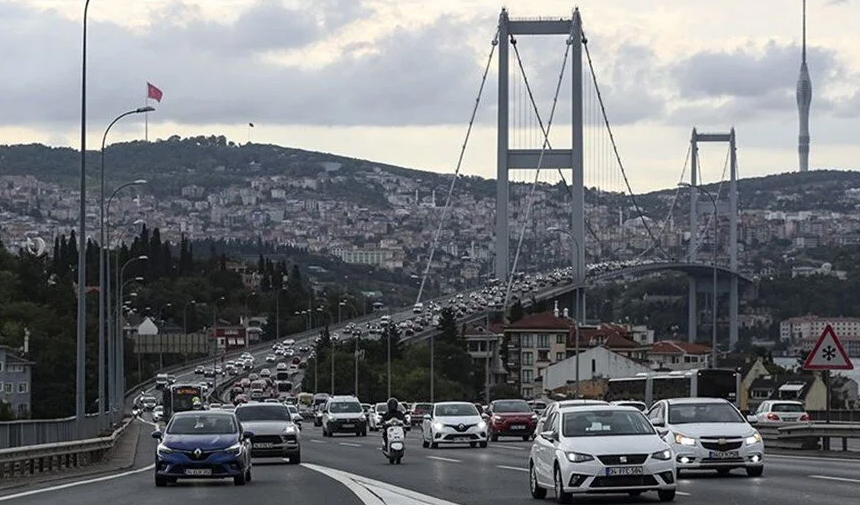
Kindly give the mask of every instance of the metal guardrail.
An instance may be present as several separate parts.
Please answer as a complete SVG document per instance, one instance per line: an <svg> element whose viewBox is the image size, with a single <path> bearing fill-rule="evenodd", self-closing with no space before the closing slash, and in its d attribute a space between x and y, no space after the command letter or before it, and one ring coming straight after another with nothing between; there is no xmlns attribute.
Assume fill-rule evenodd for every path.
<svg viewBox="0 0 860 505"><path fill-rule="evenodd" d="M102 461L112 448L119 437L134 420L130 418L113 432L110 436L80 440L25 446L21 447L0 449L0 479L19 477L25 477L84 466Z"/></svg>
<svg viewBox="0 0 860 505"><path fill-rule="evenodd" d="M79 426L74 416L66 418L42 420L20 420L0 423L0 448L11 448L44 444L54 444L78 439L90 439L99 436L99 426L97 414L90 414L85 417L83 423Z"/></svg>
<svg viewBox="0 0 860 505"><path fill-rule="evenodd" d="M810 423L777 423L759 424L755 426L764 440L766 448L797 450L822 450L827 451L831 450L831 439L841 440L841 451L849 451L848 441L852 439L860 439L860 424L832 423L812 422Z"/></svg>

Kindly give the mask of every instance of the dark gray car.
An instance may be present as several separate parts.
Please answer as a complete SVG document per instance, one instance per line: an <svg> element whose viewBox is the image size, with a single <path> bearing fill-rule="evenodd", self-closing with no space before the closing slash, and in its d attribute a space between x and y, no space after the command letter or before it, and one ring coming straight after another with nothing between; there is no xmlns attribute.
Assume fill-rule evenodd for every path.
<svg viewBox="0 0 860 505"><path fill-rule="evenodd" d="M289 458L289 464L299 464L301 460L300 429L292 420L292 416L286 406L276 403L248 403L237 406L235 413L244 429L253 433L251 453L252 457L282 457Z"/></svg>

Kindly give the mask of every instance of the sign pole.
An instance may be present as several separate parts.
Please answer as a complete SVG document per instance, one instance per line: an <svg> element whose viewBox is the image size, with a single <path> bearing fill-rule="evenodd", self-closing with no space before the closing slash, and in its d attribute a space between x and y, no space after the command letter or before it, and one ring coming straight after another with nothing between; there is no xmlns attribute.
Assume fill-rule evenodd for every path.
<svg viewBox="0 0 860 505"><path fill-rule="evenodd" d="M831 423L831 397L832 393L831 380L831 374L829 369L824 372L825 376L826 392L826 423Z"/></svg>

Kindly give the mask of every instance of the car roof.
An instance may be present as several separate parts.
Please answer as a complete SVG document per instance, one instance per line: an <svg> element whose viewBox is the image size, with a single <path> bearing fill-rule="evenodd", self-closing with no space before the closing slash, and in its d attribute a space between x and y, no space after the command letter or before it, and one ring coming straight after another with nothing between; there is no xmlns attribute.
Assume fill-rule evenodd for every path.
<svg viewBox="0 0 860 505"><path fill-rule="evenodd" d="M174 419L178 418L189 417L205 416L214 417L229 417L235 419L235 415L231 412L226 411L198 410L193 410L191 411L187 411L177 412L172 415Z"/></svg>
<svg viewBox="0 0 860 505"><path fill-rule="evenodd" d="M475 405L474 403L458 401L451 401L447 402L438 402L433 405L437 406L458 405L468 405L474 407Z"/></svg>
<svg viewBox="0 0 860 505"><path fill-rule="evenodd" d="M339 396L334 396L329 398L329 401L334 402L354 402L358 403L358 399L357 398L353 396L343 395L337 395Z"/></svg>
<svg viewBox="0 0 860 505"><path fill-rule="evenodd" d="M583 406L587 405L592 406L605 405L609 405L609 403L602 400L582 399L572 399L570 400L561 400L557 402L559 408L571 406Z"/></svg>
<svg viewBox="0 0 860 505"><path fill-rule="evenodd" d="M641 411L633 407L607 404L589 404L589 410L600 411L625 411L641 413ZM581 407L585 405L573 405L569 406L560 406L558 412L563 413L578 411L582 411Z"/></svg>
<svg viewBox="0 0 860 505"><path fill-rule="evenodd" d="M720 398L695 397L697 398L679 398L667 399L666 401L671 405L698 404L715 404L717 403L730 404L730 401Z"/></svg>

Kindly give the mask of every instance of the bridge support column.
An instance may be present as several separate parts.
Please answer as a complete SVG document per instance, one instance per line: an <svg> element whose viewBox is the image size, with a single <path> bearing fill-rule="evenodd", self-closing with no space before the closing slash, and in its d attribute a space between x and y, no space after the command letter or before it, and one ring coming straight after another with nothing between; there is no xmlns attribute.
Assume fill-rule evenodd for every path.
<svg viewBox="0 0 860 505"><path fill-rule="evenodd" d="M697 282L694 276L688 276L688 283L689 281L688 290L688 341L692 343L697 340L697 328L698 324L697 309Z"/></svg>

